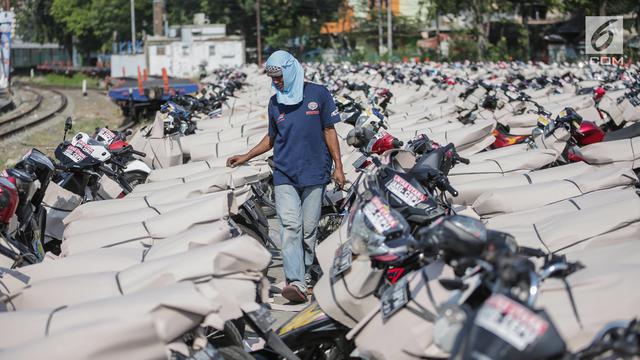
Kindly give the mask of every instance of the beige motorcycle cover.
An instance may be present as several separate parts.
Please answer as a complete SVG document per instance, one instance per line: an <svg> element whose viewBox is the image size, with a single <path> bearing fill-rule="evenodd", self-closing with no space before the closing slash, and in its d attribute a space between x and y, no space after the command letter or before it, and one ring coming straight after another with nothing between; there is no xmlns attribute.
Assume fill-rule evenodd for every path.
<svg viewBox="0 0 640 360"><path fill-rule="evenodd" d="M100 230L99 232L89 232L65 236L61 246L62 256L69 256L84 251L104 247L118 246L131 247L143 247L190 229L214 222L228 216L231 200L220 197L211 198L205 197L188 208L181 208L170 210L165 213L143 221L123 224Z"/></svg>
<svg viewBox="0 0 640 360"><path fill-rule="evenodd" d="M563 282L556 279L547 279L541 288L537 305L545 309L551 317L570 350L575 351L587 346L598 332L611 322L618 321L629 321L640 316L640 295L637 289L637 277L639 266L637 254L640 250L637 230L635 233L610 239L618 242L607 241L605 246L568 254L569 261L579 261L586 267L567 277L579 316L579 321L574 314L572 305ZM615 261L602 261L607 259L615 259Z"/></svg>
<svg viewBox="0 0 640 360"><path fill-rule="evenodd" d="M601 206L605 204L620 202L633 197L635 193L635 189L630 187L617 187L609 189L596 191L579 196L556 202L540 207L527 210L509 213L489 218L484 220L486 226L493 229L500 229L515 225L523 224L530 225L538 221L554 216L565 216L570 219L578 218L581 210Z"/></svg>
<svg viewBox="0 0 640 360"><path fill-rule="evenodd" d="M146 127L141 129L132 136L129 143L134 149L145 153L147 157L140 159L153 169L169 167L183 163L183 152L180 145L180 134L164 135L164 118L168 115L157 112L154 122L151 128Z"/></svg>
<svg viewBox="0 0 640 360"><path fill-rule="evenodd" d="M449 200L455 204L466 205L472 204L479 196L485 192L497 189L509 188L524 185L563 179L590 172L597 171L598 167L589 165L583 162L577 162L568 165L533 171L528 173L507 175L502 177L461 183L456 185L456 189L459 193L458 197L453 197L447 194Z"/></svg>
<svg viewBox="0 0 640 360"><path fill-rule="evenodd" d="M441 278L453 278L453 271L446 265L439 261L404 276L409 288L410 299L408 303L387 318L383 318L379 300L374 309L347 334L347 339L355 339L356 345L361 356L368 359L385 360L398 360L431 357L447 357L435 344L436 332L434 323L438 314L438 307L451 296L453 293L443 288L437 280Z"/></svg>
<svg viewBox="0 0 640 360"><path fill-rule="evenodd" d="M268 266L271 257L269 252L256 240L249 236L243 236L218 243L200 247L181 254L148 261L132 266L121 271L102 272L47 279L32 283L2 299L7 310L37 309L50 308L81 303L111 297L124 295L147 289L156 288L184 281L207 281L214 279L229 277L232 283L247 281L252 282L254 297L255 293L255 283L263 280L262 271ZM235 289L230 287L226 290L230 294L237 290L244 294L247 290L240 285Z"/></svg>
<svg viewBox="0 0 640 360"><path fill-rule="evenodd" d="M372 269L370 260L368 256L359 255L353 258L350 268L343 273L332 277L332 270L335 253L347 240L346 233L346 223L342 227L318 245L316 252L323 274L314 287L314 297L324 312L333 319L351 328L378 303L374 293L383 275L383 271Z"/></svg>
<svg viewBox="0 0 640 360"><path fill-rule="evenodd" d="M165 344L152 317L137 317L127 319L102 322L68 330L55 336L51 336L20 346L5 348L0 350L0 357L4 359L85 359L100 360L123 359L167 359L168 355Z"/></svg>
<svg viewBox="0 0 640 360"><path fill-rule="evenodd" d="M207 170L182 177L163 181L158 181L153 183L141 184L134 189L133 193L146 192L162 189L172 186L212 177L221 174L229 174L234 178L244 178L247 183L254 183L268 177L271 173L271 169L265 161L256 160L247 165L231 168L225 166L221 167L215 167Z"/></svg>
<svg viewBox="0 0 640 360"><path fill-rule="evenodd" d="M587 163L595 165L601 165L614 164L634 169L640 167L640 137L618 140L614 141L595 143L576 149L576 154L582 158Z"/></svg>
<svg viewBox="0 0 640 360"><path fill-rule="evenodd" d="M545 249L550 252L561 251L576 245L585 246L596 238L631 226L634 230L635 236L640 236L640 231L636 225L640 220L640 199L633 197L614 203L605 203L599 206L583 209L575 217L555 216L550 216L529 224L524 223L501 227L500 230L512 234L519 245ZM575 223L567 219L575 218Z"/></svg>
<svg viewBox="0 0 640 360"><path fill-rule="evenodd" d="M225 319L225 312L230 313L236 317L242 316L240 309L232 300L225 297L222 291L213 288L207 283L197 285L191 282L181 282L128 295L94 301L62 308L26 310L0 313L0 348L16 346L42 340L43 337L55 336L76 328L80 328L94 324L140 317L151 317L163 341L167 344L177 339L186 332L199 326L209 314L219 314ZM215 325L219 326L220 322L216 320ZM14 331L17 327L21 331Z"/></svg>
<svg viewBox="0 0 640 360"><path fill-rule="evenodd" d="M110 271L118 271L143 262L167 257L183 253L196 248L225 241L232 237L232 229L227 221L216 221L216 222L190 229L161 241L156 242L148 248L137 248L115 247L97 249L66 257L60 257L54 260L45 258L44 262L22 267L13 275L0 279L0 285L10 293L18 290L31 282L54 278L83 274Z"/></svg>
<svg viewBox="0 0 640 360"><path fill-rule="evenodd" d="M82 198L79 196L61 187L54 182L50 182L45 193L42 203L42 205L47 212L45 232L46 239L54 239L61 240L63 237L64 226L63 221L73 210L82 204Z"/></svg>
<svg viewBox="0 0 640 360"><path fill-rule="evenodd" d="M502 214L531 209L594 191L623 186L633 186L638 180L632 170L612 166L564 179L486 191L476 199L472 206L476 213L484 217L490 217Z"/></svg>
<svg viewBox="0 0 640 360"><path fill-rule="evenodd" d="M491 178L498 178L507 175L519 173L526 173L541 168L554 162L557 158L558 154L555 150L547 149L534 149L530 151L498 158L480 161L477 162L473 161L468 165L460 164L456 165L449 173L449 178L454 188L460 183Z"/></svg>

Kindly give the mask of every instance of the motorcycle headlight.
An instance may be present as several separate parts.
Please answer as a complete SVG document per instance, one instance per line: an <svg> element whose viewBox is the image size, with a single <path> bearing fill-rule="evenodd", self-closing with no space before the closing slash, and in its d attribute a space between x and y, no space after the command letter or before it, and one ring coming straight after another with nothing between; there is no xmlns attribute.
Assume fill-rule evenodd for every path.
<svg viewBox="0 0 640 360"><path fill-rule="evenodd" d="M388 204L380 197L376 195L370 199L358 202L353 205L348 220L348 236L351 242L353 253L358 254L373 256L389 253L391 248L386 243L386 241L406 236L409 234L409 226L405 219L396 211L390 208Z"/></svg>

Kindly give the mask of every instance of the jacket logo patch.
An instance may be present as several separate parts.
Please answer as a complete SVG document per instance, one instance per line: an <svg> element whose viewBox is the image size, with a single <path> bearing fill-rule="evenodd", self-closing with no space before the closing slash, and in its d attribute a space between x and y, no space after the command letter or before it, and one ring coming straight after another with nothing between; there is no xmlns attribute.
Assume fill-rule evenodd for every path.
<svg viewBox="0 0 640 360"><path fill-rule="evenodd" d="M285 115L286 114L282 113L278 116L277 123L279 123L285 120Z"/></svg>
<svg viewBox="0 0 640 360"><path fill-rule="evenodd" d="M315 110L313 111L306 111L306 115L319 115L320 113L320 111L319 110Z"/></svg>
<svg viewBox="0 0 640 360"><path fill-rule="evenodd" d="M331 116L335 116L339 115L339 111L340 110L336 109L331 113Z"/></svg>
<svg viewBox="0 0 640 360"><path fill-rule="evenodd" d="M314 111L312 110L316 110L318 107L318 103L312 101L308 103L308 109Z"/></svg>

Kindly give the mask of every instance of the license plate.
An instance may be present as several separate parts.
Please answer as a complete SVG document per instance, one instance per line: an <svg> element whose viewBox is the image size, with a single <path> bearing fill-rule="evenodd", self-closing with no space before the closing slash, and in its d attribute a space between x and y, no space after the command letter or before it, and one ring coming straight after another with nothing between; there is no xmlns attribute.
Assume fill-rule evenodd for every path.
<svg viewBox="0 0 640 360"><path fill-rule="evenodd" d="M80 149L74 146L68 146L63 153L63 154L74 162L76 163L80 162L85 159L87 155L83 153Z"/></svg>
<svg viewBox="0 0 640 360"><path fill-rule="evenodd" d="M360 169L363 164L367 161L367 156L363 156L365 155L361 156L352 164L354 168L359 169Z"/></svg>
<svg viewBox="0 0 640 360"><path fill-rule="evenodd" d="M383 234L388 231L397 228L399 224L398 220L392 215L388 205L382 202L378 196L374 196L363 208L363 213L379 234Z"/></svg>
<svg viewBox="0 0 640 360"><path fill-rule="evenodd" d="M253 312L247 313L247 315L250 319L261 331L265 333L271 330L274 323L276 322L271 315L269 309L265 306L261 306L260 309Z"/></svg>
<svg viewBox="0 0 640 360"><path fill-rule="evenodd" d="M387 319L407 304L410 299L408 282L403 278L385 290L380 297L382 316L383 320Z"/></svg>
<svg viewBox="0 0 640 360"><path fill-rule="evenodd" d="M518 350L522 351L539 338L546 332L549 326L548 322L523 305L503 295L498 294L492 296L487 300L479 311L475 321L475 324L491 332Z"/></svg>
<svg viewBox="0 0 640 360"><path fill-rule="evenodd" d="M415 208L418 204L427 200L427 196L404 179L400 175L395 175L385 186L391 193L397 197L402 201L408 205Z"/></svg>
<svg viewBox="0 0 640 360"><path fill-rule="evenodd" d="M549 124L549 119L543 116L539 116L537 120L538 126L543 127L544 127Z"/></svg>
<svg viewBox="0 0 640 360"><path fill-rule="evenodd" d="M103 138L106 144L109 145L114 140L115 136L115 134L108 129L106 128L102 128L98 133L97 135L102 138Z"/></svg>
<svg viewBox="0 0 640 360"><path fill-rule="evenodd" d="M331 274L333 278L341 274L350 268L352 263L352 250L350 242L346 242L339 247L336 251L334 259Z"/></svg>

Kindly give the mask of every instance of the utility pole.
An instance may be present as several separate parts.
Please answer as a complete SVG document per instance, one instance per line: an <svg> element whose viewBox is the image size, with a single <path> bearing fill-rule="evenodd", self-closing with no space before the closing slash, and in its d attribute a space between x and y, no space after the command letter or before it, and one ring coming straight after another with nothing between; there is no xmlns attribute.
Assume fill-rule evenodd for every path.
<svg viewBox="0 0 640 360"><path fill-rule="evenodd" d="M437 50L436 48L437 61L440 61L442 56L440 43L440 39L439 18L439 11L436 4L436 9L435 13L436 17L435 19L436 31L436 38Z"/></svg>
<svg viewBox="0 0 640 360"><path fill-rule="evenodd" d="M260 0L256 0L256 17L257 39L257 52L258 66L262 66L262 56L261 35L261 29L260 4Z"/></svg>
<svg viewBox="0 0 640 360"><path fill-rule="evenodd" d="M390 58L393 54L393 49L392 28L392 11L391 7L392 3L392 0L386 0L387 10L387 50Z"/></svg>
<svg viewBox="0 0 640 360"><path fill-rule="evenodd" d="M130 0L131 10L131 30L132 46L133 52L135 55L136 51L136 42L135 15L135 0Z"/></svg>
<svg viewBox="0 0 640 360"><path fill-rule="evenodd" d="M378 33L379 55L382 56L383 52L383 38L382 19L381 4L381 0L376 0L377 12L378 32Z"/></svg>

